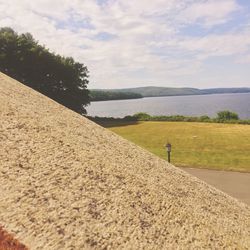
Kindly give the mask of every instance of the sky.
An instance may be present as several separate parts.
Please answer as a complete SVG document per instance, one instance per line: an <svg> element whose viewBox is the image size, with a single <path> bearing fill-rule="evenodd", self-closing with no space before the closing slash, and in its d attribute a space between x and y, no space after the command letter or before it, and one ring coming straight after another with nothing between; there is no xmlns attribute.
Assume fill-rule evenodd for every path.
<svg viewBox="0 0 250 250"><path fill-rule="evenodd" d="M19 33L30 32L39 43L44 45L52 51L61 55L70 56L88 67L90 78L89 88L117 88L147 86L185 87L207 88L220 87L250 87L250 0L106 0L5 0L0 0L0 27L10 27Z"/></svg>

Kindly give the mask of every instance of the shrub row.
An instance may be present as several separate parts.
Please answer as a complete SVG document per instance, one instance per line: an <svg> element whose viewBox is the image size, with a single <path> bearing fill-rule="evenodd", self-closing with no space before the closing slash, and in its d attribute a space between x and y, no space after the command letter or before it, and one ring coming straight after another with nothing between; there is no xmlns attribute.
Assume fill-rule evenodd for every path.
<svg viewBox="0 0 250 250"><path fill-rule="evenodd" d="M189 122L199 122L214 123L218 123L239 124L246 124L250 125L250 120L243 120L239 119L238 115L235 113L228 111L221 111L217 113L217 117L215 118L211 118L208 116L204 115L199 117L187 116L178 115L166 116L152 116L148 114L143 112L137 113L131 116L126 116L122 118L106 117L97 117L99 116L91 117L87 117L94 121L98 123L99 122L117 122L138 121L158 121Z"/></svg>

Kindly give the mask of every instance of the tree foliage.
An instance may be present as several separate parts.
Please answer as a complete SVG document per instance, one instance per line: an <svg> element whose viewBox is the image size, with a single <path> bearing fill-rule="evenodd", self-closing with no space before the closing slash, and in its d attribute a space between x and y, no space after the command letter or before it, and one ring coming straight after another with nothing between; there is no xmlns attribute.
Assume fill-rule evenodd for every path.
<svg viewBox="0 0 250 250"><path fill-rule="evenodd" d="M122 92L105 91L101 90L90 90L90 100L93 101L97 101L114 100L130 99L134 99L143 98L142 95L136 93Z"/></svg>
<svg viewBox="0 0 250 250"><path fill-rule="evenodd" d="M50 51L43 46L39 45L29 33L19 35L10 28L0 28L0 71L12 77L67 107L81 114L86 114L85 106L89 103L89 91L87 90L88 78L88 72L87 67L80 63L74 61L74 59L70 57L63 57L50 52Z"/></svg>
<svg viewBox="0 0 250 250"><path fill-rule="evenodd" d="M99 117L97 116L93 117L89 116L88 118L100 124L101 125L107 126L111 126L119 124L131 124L131 122L146 121L156 121L177 122L197 122L212 123L216 123L237 124L241 124L250 125L250 120L244 120L236 119L234 116L234 119L226 119L210 118L209 116L205 115L199 117L176 115L167 116L163 115L152 116L144 112L140 112L133 115L129 115L122 118L106 117Z"/></svg>
<svg viewBox="0 0 250 250"><path fill-rule="evenodd" d="M151 116L148 114L144 112L140 112L133 115L137 120L142 120L146 121L151 119Z"/></svg>
<svg viewBox="0 0 250 250"><path fill-rule="evenodd" d="M239 118L238 114L227 110L223 111L221 111L217 113L217 119L220 120L238 120Z"/></svg>

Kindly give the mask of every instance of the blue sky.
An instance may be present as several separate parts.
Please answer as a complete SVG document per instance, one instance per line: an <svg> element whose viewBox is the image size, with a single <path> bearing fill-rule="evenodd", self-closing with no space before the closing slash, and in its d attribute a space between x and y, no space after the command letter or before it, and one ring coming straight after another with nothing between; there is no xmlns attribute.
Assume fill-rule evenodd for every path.
<svg viewBox="0 0 250 250"><path fill-rule="evenodd" d="M226 87L250 87L250 1L246 0L141 0L134 1L114 0L40 0L33 1L26 0L0 0L0 27L9 26L19 32L30 32L40 43L45 45L52 51L67 56L71 56L89 67L90 75L90 88L115 88L145 86L195 87L199 88Z"/></svg>

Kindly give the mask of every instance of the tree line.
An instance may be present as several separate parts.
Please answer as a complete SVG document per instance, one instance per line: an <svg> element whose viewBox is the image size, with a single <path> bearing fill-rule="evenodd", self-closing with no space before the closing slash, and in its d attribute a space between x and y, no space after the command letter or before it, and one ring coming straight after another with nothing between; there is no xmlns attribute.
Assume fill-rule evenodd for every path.
<svg viewBox="0 0 250 250"><path fill-rule="evenodd" d="M76 63L72 57L66 57L50 52L46 47L39 44L30 33L18 34L11 28L0 28L0 71L47 96L61 104L81 114L85 114L86 110L85 107L90 103L89 92L87 88L88 82L88 69L84 64L77 62Z"/></svg>
<svg viewBox="0 0 250 250"><path fill-rule="evenodd" d="M197 117L191 116L176 115L166 116L161 115L155 116L149 115L148 113L142 112L137 113L133 115L129 115L122 118L106 117L99 117L97 116L93 117L89 116L90 119L102 125L106 125L110 123L112 124L128 122L147 121L158 121L179 122L195 122L216 123L238 124L241 124L250 125L250 120L243 120L239 119L239 117L237 113L226 110L225 111L221 111L217 113L217 117L213 118L210 117L206 115L201 116Z"/></svg>
<svg viewBox="0 0 250 250"><path fill-rule="evenodd" d="M131 99L135 99L142 98L144 97L140 94L127 92L115 92L111 91L95 90L90 90L90 100L93 101L99 101L114 100Z"/></svg>

